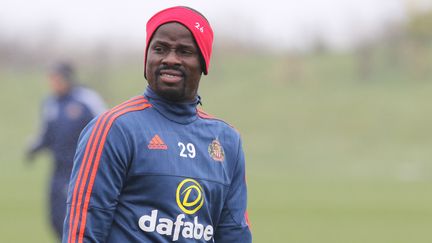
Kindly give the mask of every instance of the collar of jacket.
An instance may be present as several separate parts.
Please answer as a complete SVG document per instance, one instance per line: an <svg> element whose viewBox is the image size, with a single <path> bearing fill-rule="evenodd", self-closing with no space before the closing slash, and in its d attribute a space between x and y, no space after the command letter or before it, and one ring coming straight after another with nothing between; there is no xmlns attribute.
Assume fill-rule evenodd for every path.
<svg viewBox="0 0 432 243"><path fill-rule="evenodd" d="M169 101L163 98L158 95L148 86L144 93L144 95L156 110L162 115L168 119L175 122L182 124L186 124L190 123L194 121L198 118L196 106L201 102L199 96L195 97L194 101L188 102L175 102Z"/></svg>

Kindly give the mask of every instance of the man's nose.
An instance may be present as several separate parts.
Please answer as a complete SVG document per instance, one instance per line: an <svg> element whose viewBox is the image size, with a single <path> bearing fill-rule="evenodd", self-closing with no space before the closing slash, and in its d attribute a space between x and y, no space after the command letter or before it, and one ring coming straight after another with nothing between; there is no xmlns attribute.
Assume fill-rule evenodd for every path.
<svg viewBox="0 0 432 243"><path fill-rule="evenodd" d="M181 61L179 57L176 52L176 50L172 49L168 51L167 55L163 58L162 63L166 65L178 65L182 62Z"/></svg>

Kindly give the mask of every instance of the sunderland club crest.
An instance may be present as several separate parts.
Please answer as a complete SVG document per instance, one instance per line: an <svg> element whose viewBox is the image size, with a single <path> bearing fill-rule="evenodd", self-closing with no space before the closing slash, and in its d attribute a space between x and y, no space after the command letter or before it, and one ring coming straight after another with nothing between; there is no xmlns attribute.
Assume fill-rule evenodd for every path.
<svg viewBox="0 0 432 243"><path fill-rule="evenodd" d="M223 161L225 156L223 148L220 143L217 139L214 139L210 144L208 148L209 155L216 161L222 162Z"/></svg>

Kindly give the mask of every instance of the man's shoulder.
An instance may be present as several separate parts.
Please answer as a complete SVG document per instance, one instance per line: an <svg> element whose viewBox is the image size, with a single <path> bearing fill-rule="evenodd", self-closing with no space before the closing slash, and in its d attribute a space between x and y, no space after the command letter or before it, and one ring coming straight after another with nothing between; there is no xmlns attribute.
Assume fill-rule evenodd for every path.
<svg viewBox="0 0 432 243"><path fill-rule="evenodd" d="M58 103L56 96L52 95L48 95L44 97L41 103L42 103L42 106L47 106L54 105Z"/></svg>
<svg viewBox="0 0 432 243"><path fill-rule="evenodd" d="M95 117L86 127L92 130L110 131L114 128L119 129L123 132L130 131L126 133L137 131L136 130L141 120L136 118L136 113L140 113L140 112L145 110L151 106L146 99L142 96L138 96L130 99L112 108L107 110L101 114Z"/></svg>
<svg viewBox="0 0 432 243"><path fill-rule="evenodd" d="M235 136L240 136L240 134L238 130L233 126L229 123L222 119L210 114L206 112L200 108L197 108L197 113L199 118L207 122L211 125L219 127L219 128L224 130L226 132L230 133Z"/></svg>
<svg viewBox="0 0 432 243"><path fill-rule="evenodd" d="M133 123L143 122L137 119L136 115L144 115L147 113L141 113L141 111L146 111L152 106L144 96L140 95L141 96L136 96L129 99L110 109L105 112L100 116L105 118L103 119L115 121L118 125L129 125Z"/></svg>

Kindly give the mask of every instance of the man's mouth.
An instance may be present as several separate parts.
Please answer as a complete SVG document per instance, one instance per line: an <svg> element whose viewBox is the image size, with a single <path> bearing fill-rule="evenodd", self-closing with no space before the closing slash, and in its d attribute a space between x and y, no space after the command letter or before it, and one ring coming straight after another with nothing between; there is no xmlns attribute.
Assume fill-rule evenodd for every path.
<svg viewBox="0 0 432 243"><path fill-rule="evenodd" d="M181 81L182 80L184 75L183 74L181 71L174 70L170 70L166 69L168 70L161 70L159 74L160 78L160 82L161 81L168 84L173 84Z"/></svg>

